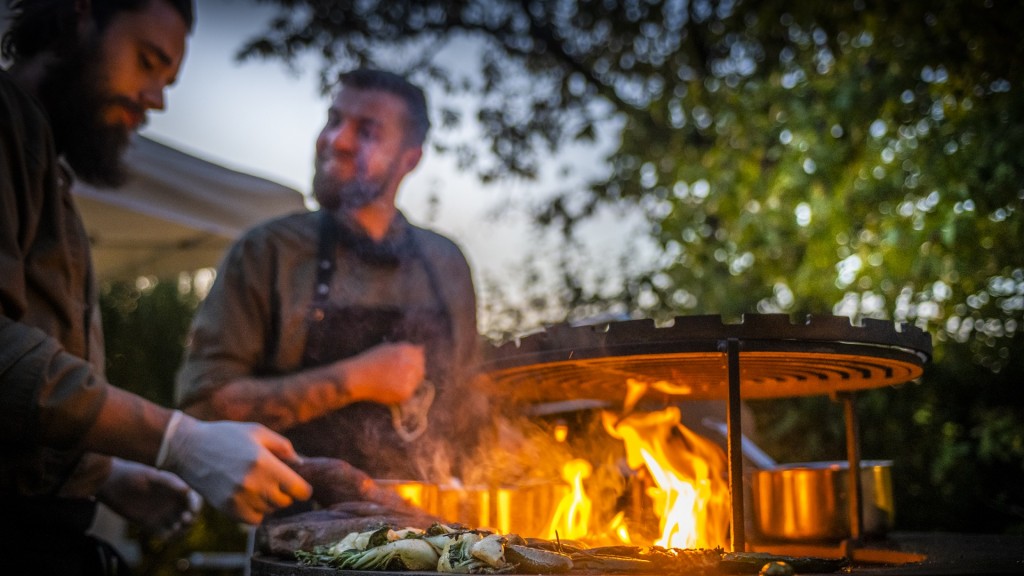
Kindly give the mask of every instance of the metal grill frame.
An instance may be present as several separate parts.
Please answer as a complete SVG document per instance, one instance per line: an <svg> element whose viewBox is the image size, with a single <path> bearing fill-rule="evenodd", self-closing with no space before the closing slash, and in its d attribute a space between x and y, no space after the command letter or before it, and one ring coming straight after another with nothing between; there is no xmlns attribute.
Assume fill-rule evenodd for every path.
<svg viewBox="0 0 1024 576"><path fill-rule="evenodd" d="M858 326L843 316L808 316L803 323L793 323L787 314L744 315L739 323L726 323L721 316L677 316L670 325L659 327L650 319L577 326L560 324L489 350L482 367L492 394L515 403L533 404L583 399L623 404L627 377L648 385L640 405L664 404L670 399L726 399L727 409L729 480L732 503L732 550L745 551L740 410L742 398L769 398L828 394L843 402L849 469L851 538L842 545L851 551L860 545L862 533L859 432L854 401L856 391L904 383L919 377L932 354L931 336L915 326L865 318ZM686 370L699 360L706 363L702 371ZM642 369L653 363L661 367L661 373Z"/></svg>

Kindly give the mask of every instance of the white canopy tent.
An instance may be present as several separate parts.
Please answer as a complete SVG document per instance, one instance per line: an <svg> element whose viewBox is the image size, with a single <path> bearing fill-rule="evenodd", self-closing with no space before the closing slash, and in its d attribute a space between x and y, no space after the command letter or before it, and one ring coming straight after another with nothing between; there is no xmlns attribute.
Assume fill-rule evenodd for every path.
<svg viewBox="0 0 1024 576"><path fill-rule="evenodd" d="M228 245L245 230L258 223L288 213L305 210L303 194L288 187L251 175L235 171L142 137L137 137L125 156L131 177L123 187L116 189L99 189L78 181L73 190L91 241L96 272L101 280L128 279L144 275L171 277L181 272L216 266Z"/></svg>

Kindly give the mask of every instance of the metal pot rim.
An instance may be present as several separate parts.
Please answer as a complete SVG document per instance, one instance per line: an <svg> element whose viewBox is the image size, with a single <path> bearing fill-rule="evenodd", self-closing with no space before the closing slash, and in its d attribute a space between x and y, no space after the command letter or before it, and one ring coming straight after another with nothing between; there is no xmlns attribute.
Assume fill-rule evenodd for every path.
<svg viewBox="0 0 1024 576"><path fill-rule="evenodd" d="M835 470L837 471L849 469L849 461L837 460L835 461L821 461L779 464L774 470L761 470L758 472L788 471L811 470ZM893 460L862 460L860 463L862 469L877 468L891 468L893 464Z"/></svg>

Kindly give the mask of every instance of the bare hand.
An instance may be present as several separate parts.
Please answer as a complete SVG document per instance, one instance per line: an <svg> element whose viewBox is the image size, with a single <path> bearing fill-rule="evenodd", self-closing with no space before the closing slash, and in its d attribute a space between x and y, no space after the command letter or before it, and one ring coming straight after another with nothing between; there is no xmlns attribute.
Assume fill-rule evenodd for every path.
<svg viewBox="0 0 1024 576"><path fill-rule="evenodd" d="M367 350L358 355L339 362L339 366L343 366L348 389L353 400L373 401L383 404L398 404L408 399L425 377L425 354L423 346L404 342L381 344Z"/></svg>

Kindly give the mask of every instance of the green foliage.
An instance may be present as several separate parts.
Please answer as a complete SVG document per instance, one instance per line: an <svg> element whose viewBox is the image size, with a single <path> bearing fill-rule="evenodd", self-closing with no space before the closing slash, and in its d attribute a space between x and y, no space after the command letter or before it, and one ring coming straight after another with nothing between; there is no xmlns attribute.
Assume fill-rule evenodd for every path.
<svg viewBox="0 0 1024 576"><path fill-rule="evenodd" d="M189 277L183 277L179 282L141 278L133 282L121 281L104 284L100 299L107 353L107 376L112 383L164 406L173 407L174 377L182 360L187 330L201 297ZM157 541L135 533L129 534L139 545L141 553L140 564L135 567L137 573L156 576L180 574L179 564L192 552L206 550L220 553L229 552L246 553L246 535L235 521L205 506L197 521L187 533L172 541ZM226 569L223 574L236 573ZM217 572L203 572L215 576Z"/></svg>
<svg viewBox="0 0 1024 576"><path fill-rule="evenodd" d="M174 376L183 358L184 343L188 328L200 298L191 285L141 278L136 281L120 281L105 285L100 300L107 354L107 375L110 382L164 406L173 407Z"/></svg>
<svg viewBox="0 0 1024 576"><path fill-rule="evenodd" d="M939 3L844 0L823 3L614 0L550 0L335 2L275 0L283 9L272 27L243 50L245 56L282 57L293 63L306 51L324 55L324 80L337 69L367 62L392 67L448 94L472 94L476 107L471 119L440 102L444 127L472 120L489 148L484 155L443 129L437 145L478 171L484 179L533 176L541 159L607 125L621 125L620 144L606 161L612 170L587 191L555 191L533 210L538 224L564 234L570 251L582 224L603 210L642 212L651 223L648 237L660 250L660 258L645 270L622 264L626 277L614 289L587 271L587 260L564 258L560 288L553 296L530 284L535 274L524 274L525 295L492 333L508 334L537 320L580 319L602 312L665 319L679 314L830 313L914 323L932 333L937 355L921 383L863 395L864 450L899 454L898 478L909 526L954 529L1020 530L1024 499L1020 492L1020 367L1024 321L1024 92L1024 4L1009 1L961 0ZM772 401L760 409L775 450L818 454L835 449L841 431L827 398ZM481 45L479 61L447 63L433 59L442 46L468 38Z"/></svg>

